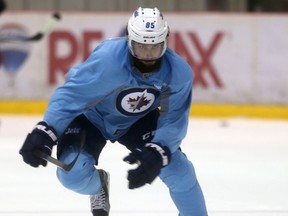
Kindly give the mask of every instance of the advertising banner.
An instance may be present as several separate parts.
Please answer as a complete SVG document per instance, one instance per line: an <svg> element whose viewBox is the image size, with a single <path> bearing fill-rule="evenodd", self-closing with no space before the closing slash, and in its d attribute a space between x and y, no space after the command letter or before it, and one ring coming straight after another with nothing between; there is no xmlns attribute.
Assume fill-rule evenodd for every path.
<svg viewBox="0 0 288 216"><path fill-rule="evenodd" d="M213 14L173 13L164 13L170 27L169 46L184 58L193 67L194 75L193 97L195 103L256 104L288 105L288 15L275 15L223 14L217 13ZM29 36L42 29L50 16L48 12L43 13L29 12L9 12L0 17L0 52L1 56L0 67L0 100L12 99L23 100L48 99L55 88L65 82L65 74L69 69L85 60L91 51L103 40L108 38L126 36L126 24L131 13L74 13L70 12L62 13L62 19L47 36L37 42L18 41L10 42L4 38Z"/></svg>

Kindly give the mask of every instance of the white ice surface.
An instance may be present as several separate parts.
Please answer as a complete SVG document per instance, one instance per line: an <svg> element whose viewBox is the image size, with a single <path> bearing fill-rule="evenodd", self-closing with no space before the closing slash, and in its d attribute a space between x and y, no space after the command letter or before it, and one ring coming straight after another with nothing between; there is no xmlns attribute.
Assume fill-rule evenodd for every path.
<svg viewBox="0 0 288 216"><path fill-rule="evenodd" d="M208 210L210 216L288 216L288 121L257 120L240 118L222 119L203 119L193 118L190 122L188 134L182 145L183 150L194 164L198 178L205 196ZM41 120L41 116L0 116L0 216L91 216L88 197L74 193L61 186L55 175L56 167L50 164L47 168L33 168L25 164L18 152L27 134L37 121ZM110 216L176 216L177 212L166 188L158 178L151 186L146 186L136 190L127 190L126 172L131 166L122 162L122 158L128 153L121 145L109 143L102 152L100 159L100 167L109 171L111 176L110 190L111 194L111 211Z"/></svg>

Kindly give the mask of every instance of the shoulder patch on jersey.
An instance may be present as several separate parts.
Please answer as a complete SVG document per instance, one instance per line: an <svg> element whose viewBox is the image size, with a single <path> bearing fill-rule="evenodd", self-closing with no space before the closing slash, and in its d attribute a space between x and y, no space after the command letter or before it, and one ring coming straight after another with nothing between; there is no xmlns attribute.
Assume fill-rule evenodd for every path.
<svg viewBox="0 0 288 216"><path fill-rule="evenodd" d="M136 87L138 88L130 88L122 90L117 97L116 103L116 107L119 112L125 115L138 115L143 113L147 111L154 103L156 98L159 96L160 92L155 89L151 88L142 88Z"/></svg>

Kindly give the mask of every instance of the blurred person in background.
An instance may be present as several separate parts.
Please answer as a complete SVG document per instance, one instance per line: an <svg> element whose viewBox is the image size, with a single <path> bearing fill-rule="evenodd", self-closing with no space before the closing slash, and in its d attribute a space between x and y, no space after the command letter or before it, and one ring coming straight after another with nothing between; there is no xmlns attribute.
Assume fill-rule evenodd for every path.
<svg viewBox="0 0 288 216"><path fill-rule="evenodd" d="M69 163L79 156L73 168L69 172L57 167L57 176L60 182L67 188L80 194L90 195L91 211L94 216L108 216L110 211L109 192L109 173L102 169L97 169L99 156L107 141L117 142L125 146L131 152L123 160L131 164L137 164L137 168L129 170L127 176L129 189L135 189L151 183L159 176L169 189L170 195L178 210L180 216L208 216L203 194L197 179L193 165L181 149L180 145L187 131L192 94L193 73L188 63L173 51L167 47L167 41L169 34L169 28L161 12L156 8L139 8L134 11L127 24L127 37L106 40L97 46L86 61L74 67L68 72L66 82L53 93L42 121L38 123L27 137L20 151L24 161L33 167L46 166L48 162L35 155L35 151L40 150L51 156L53 146L57 144L57 158L64 163ZM83 149L80 144L83 139L83 133L85 136Z"/></svg>
<svg viewBox="0 0 288 216"><path fill-rule="evenodd" d="M5 0L0 0L0 15L5 11L7 6L6 5L6 4Z"/></svg>

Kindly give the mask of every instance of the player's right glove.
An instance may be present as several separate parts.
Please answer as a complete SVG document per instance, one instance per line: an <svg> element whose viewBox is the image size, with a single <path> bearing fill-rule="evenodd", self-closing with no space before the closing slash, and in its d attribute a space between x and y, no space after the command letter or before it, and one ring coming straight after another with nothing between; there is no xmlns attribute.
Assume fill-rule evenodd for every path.
<svg viewBox="0 0 288 216"><path fill-rule="evenodd" d="M39 165L46 166L48 162L36 156L35 153L36 150L39 150L47 154L47 155L51 155L53 146L56 145L57 141L57 136L55 131L53 127L48 126L47 122L41 121L34 128L31 133L28 134L24 143L19 152L22 155L24 162L32 166L33 167L38 167Z"/></svg>

